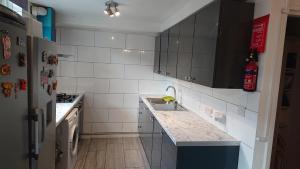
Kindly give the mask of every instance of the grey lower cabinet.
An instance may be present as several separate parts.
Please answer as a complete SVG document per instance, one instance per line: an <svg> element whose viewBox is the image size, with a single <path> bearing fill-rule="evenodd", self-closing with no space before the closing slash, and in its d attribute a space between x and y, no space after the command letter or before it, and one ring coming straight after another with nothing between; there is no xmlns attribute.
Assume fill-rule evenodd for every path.
<svg viewBox="0 0 300 169"><path fill-rule="evenodd" d="M140 100L139 109L139 136L145 152L148 161L151 169L238 169L239 146L176 146L169 136L163 129L162 127L152 114L152 113L143 102L144 101Z"/></svg>

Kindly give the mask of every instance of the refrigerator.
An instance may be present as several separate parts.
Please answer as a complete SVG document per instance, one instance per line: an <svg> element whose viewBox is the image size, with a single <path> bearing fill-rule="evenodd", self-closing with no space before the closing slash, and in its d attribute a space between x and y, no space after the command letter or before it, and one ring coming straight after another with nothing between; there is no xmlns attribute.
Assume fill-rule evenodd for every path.
<svg viewBox="0 0 300 169"><path fill-rule="evenodd" d="M24 20L19 15L0 5L0 36L1 40L0 45L0 133L0 169L55 169L55 142L56 92L57 83L55 75L57 62L56 47L54 43L46 40L34 37L26 36L26 26Z"/></svg>

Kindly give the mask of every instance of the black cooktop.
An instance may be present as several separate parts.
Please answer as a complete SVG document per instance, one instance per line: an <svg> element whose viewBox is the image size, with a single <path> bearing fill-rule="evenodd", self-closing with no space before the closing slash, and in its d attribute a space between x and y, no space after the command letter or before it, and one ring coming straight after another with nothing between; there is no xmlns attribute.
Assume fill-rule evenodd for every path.
<svg viewBox="0 0 300 169"><path fill-rule="evenodd" d="M60 94L57 94L56 102L59 103L71 103L75 101L75 100L78 96L79 95L75 95L63 93L58 93Z"/></svg>

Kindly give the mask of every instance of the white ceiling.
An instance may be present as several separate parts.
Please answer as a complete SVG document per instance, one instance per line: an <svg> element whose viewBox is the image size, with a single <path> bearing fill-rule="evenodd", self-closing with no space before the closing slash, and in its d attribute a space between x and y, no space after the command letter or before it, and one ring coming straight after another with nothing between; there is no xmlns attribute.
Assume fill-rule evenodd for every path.
<svg viewBox="0 0 300 169"><path fill-rule="evenodd" d="M119 8L121 13L121 16L117 18L110 18L104 14L105 5L104 4L106 0L31 0L31 2L41 4L47 6L53 7L56 11L57 17L56 16L58 26L72 26L83 27L98 28L120 30L132 31L147 32L158 32L162 30L162 25L175 15L186 7L191 6L195 7L192 2L199 4L201 2L202 7L204 3L211 0L115 0L120 4ZM186 11L190 14L182 14L187 16L195 11Z"/></svg>

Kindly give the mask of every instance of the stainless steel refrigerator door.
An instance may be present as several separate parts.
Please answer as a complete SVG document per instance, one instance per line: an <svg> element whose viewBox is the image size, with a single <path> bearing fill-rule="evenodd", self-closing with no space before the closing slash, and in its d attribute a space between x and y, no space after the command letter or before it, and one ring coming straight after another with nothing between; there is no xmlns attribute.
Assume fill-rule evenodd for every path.
<svg viewBox="0 0 300 169"><path fill-rule="evenodd" d="M54 89L52 92L52 88L56 80L56 65L49 64L49 59L54 56L56 56L56 47L54 43L43 39L38 38L34 38L28 37L28 51L30 70L29 68L30 82L30 97L29 101L31 110L36 110L35 112L37 116L36 123L32 121L31 126L32 130L32 141L36 147L37 145L39 149L35 149L37 156L37 158L32 161L34 165L35 169L55 169L55 148L56 110L56 93Z"/></svg>
<svg viewBox="0 0 300 169"><path fill-rule="evenodd" d="M13 83L14 87L16 82L19 86L19 79L27 80L27 66L20 67L18 64L19 60L18 59L20 53L26 54L26 35L25 26L20 25L13 21L8 19L8 17L0 17L0 67L5 64L11 65L11 73L8 75L0 75L0 144L0 169L29 169L29 160L28 155L29 153L28 122L27 118L28 114L28 91L18 91L16 96L13 88L11 97L5 97L3 93L2 83L9 82ZM3 54L2 36L7 33L11 40L11 57L5 61ZM22 44L18 43L21 39Z"/></svg>

